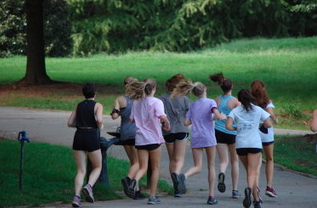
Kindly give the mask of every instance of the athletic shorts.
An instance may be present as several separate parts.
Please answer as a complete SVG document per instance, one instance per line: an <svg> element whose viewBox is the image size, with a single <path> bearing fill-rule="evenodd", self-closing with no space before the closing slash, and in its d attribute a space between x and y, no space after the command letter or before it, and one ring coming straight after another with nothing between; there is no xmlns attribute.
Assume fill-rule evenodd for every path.
<svg viewBox="0 0 317 208"><path fill-rule="evenodd" d="M150 145L145 145L135 146L136 149L141 150L146 150L151 151L156 149L160 147L161 144L148 144Z"/></svg>
<svg viewBox="0 0 317 208"><path fill-rule="evenodd" d="M74 139L73 142L73 150L80 150L90 152L100 149L100 133L98 129L77 129L75 133Z"/></svg>
<svg viewBox="0 0 317 208"><path fill-rule="evenodd" d="M263 147L264 146L268 146L274 143L274 141L270 141L272 142L262 142Z"/></svg>
<svg viewBox="0 0 317 208"><path fill-rule="evenodd" d="M135 145L135 139L129 139L125 140L120 140L114 144L117 145L119 145L126 146L124 145L133 146Z"/></svg>
<svg viewBox="0 0 317 208"><path fill-rule="evenodd" d="M252 154L256 154L257 153L262 152L262 149L258 148L240 148L236 149L237 154L240 156L245 156L250 153Z"/></svg>
<svg viewBox="0 0 317 208"><path fill-rule="evenodd" d="M172 134L164 135L164 141L165 139L166 143L171 144L175 142L175 140L186 140L188 139L188 135L190 134L187 133L170 133Z"/></svg>
<svg viewBox="0 0 317 208"><path fill-rule="evenodd" d="M215 134L217 142L218 143L231 144L235 144L235 141L236 135L228 134L218 130L215 130Z"/></svg>

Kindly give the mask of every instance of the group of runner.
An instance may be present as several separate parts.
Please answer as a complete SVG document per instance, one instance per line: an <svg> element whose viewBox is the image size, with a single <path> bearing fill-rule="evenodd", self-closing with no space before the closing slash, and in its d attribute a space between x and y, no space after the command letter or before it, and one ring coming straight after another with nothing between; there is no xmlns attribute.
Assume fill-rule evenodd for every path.
<svg viewBox="0 0 317 208"><path fill-rule="evenodd" d="M150 182L150 196L147 204L157 204L161 201L156 195L161 155L161 145L165 143L169 157L169 170L173 184L175 197L181 197L187 191L186 182L187 178L200 172L203 167L202 158L204 149L207 157L209 193L206 203L212 205L218 203L215 193L215 186L218 179L217 189L222 193L226 191L225 174L230 159L231 166L232 198L242 197L238 190L239 166L239 157L247 172L247 186L244 191L243 207L249 207L253 204L255 208L260 208L263 201L260 196L259 182L263 148L266 159L266 177L267 185L265 194L271 197L278 197L272 186L274 167L273 151L274 147L274 134L271 121L276 124L278 122L274 114L274 106L267 94L264 83L259 80L253 81L249 89L241 89L236 99L232 94L233 84L229 78L224 77L221 72L210 76L211 80L218 83L224 93L214 100L207 97L207 88L202 82L193 82L179 73L166 81L166 89L167 93L157 98L155 96L157 86L155 80L151 79L140 81L130 76L124 79L125 94L116 99L111 115L113 119L121 118L120 132L121 136L119 144L123 146L130 161L131 166L126 177L121 180L125 194L132 199L144 199L139 186L139 181L149 168L152 170ZM68 126L77 128L74 138L73 148L77 167L77 174L75 180L75 195L71 206L77 207L81 205L80 191L84 194L88 202L93 202L93 187L101 171L101 154L98 144L99 129L102 128L102 105L94 101L96 90L94 84L86 84L83 88L83 93L86 99L76 106L68 121ZM194 165L185 172L182 171L190 126L191 124L190 141L190 146L192 150ZM85 174L86 152L92 163L93 169L89 176L88 184L82 188ZM219 171L217 181L215 170L215 159L217 152L219 157ZM198 98L191 103L187 96L191 92ZM147 166L150 159L151 168ZM250 196L253 195L253 203Z"/></svg>

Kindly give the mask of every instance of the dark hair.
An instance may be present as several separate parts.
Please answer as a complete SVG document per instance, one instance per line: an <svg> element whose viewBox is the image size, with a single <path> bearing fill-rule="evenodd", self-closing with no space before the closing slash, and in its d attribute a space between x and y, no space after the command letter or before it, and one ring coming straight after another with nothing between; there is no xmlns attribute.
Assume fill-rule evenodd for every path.
<svg viewBox="0 0 317 208"><path fill-rule="evenodd" d="M226 78L224 77L222 71L221 73L217 73L209 76L210 79L215 82L218 82L219 87L220 86L224 93L225 93L229 92L232 88L233 85L231 80L228 78Z"/></svg>
<svg viewBox="0 0 317 208"><path fill-rule="evenodd" d="M86 99L93 98L95 96L96 92L96 88L95 84L91 83L87 83L83 85L82 92Z"/></svg>
<svg viewBox="0 0 317 208"><path fill-rule="evenodd" d="M255 103L262 108L265 109L267 105L270 101L270 99L267 94L264 82L263 82L260 80L256 80L251 83L251 92L253 96L254 96L256 100Z"/></svg>
<svg viewBox="0 0 317 208"><path fill-rule="evenodd" d="M167 91L171 93L179 82L183 80L185 80L185 79L184 75L183 75L179 73L180 74L177 74L167 80L166 83Z"/></svg>
<svg viewBox="0 0 317 208"><path fill-rule="evenodd" d="M171 97L174 98L179 96L183 96L189 94L187 93L193 92L194 95L198 97L204 93L204 88L206 87L203 83L199 82L192 83L192 81L187 79L180 81L176 86L173 91Z"/></svg>
<svg viewBox="0 0 317 208"><path fill-rule="evenodd" d="M145 82L140 82L135 79L134 81L126 85L126 94L130 96L133 100L139 99L144 97L147 95L151 94L153 90L156 86L156 83L154 79L148 78L143 81Z"/></svg>
<svg viewBox="0 0 317 208"><path fill-rule="evenodd" d="M253 108L251 104L253 103L255 99L252 95L248 89L241 89L238 93L238 99L247 112L251 110L253 110Z"/></svg>

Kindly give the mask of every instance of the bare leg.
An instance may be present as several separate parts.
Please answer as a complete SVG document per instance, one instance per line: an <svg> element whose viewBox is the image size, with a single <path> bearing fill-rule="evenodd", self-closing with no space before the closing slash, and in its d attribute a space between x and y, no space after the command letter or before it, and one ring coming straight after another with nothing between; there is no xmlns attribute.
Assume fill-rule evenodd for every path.
<svg viewBox="0 0 317 208"><path fill-rule="evenodd" d="M217 150L219 158L219 172L221 173L225 173L226 170L229 162L228 161L228 145L223 143L218 143L217 146Z"/></svg>
<svg viewBox="0 0 317 208"><path fill-rule="evenodd" d="M159 172L161 156L161 147L158 148L154 150L150 151L149 151L151 163L151 167L152 171L150 187L150 197L155 197L156 193L159 176Z"/></svg>
<svg viewBox="0 0 317 208"><path fill-rule="evenodd" d="M98 179L99 178L102 167L102 156L100 148L99 150L98 150L91 152L88 153L89 160L91 161L92 167L93 169L89 176L89 180L88 182L92 187Z"/></svg>
<svg viewBox="0 0 317 208"><path fill-rule="evenodd" d="M215 196L214 190L215 184L215 162L216 150L216 146L212 146L212 147L205 148L206 150L208 166L208 173L209 191L209 196Z"/></svg>
<svg viewBox="0 0 317 208"><path fill-rule="evenodd" d="M274 159L273 155L274 147L274 143L271 144L263 147L264 149L265 154L266 158L266 174L267 186L272 187L273 176L274 172Z"/></svg>
<svg viewBox="0 0 317 208"><path fill-rule="evenodd" d="M175 147L174 143L166 143L166 146L169 158L169 169L170 173L171 173L175 172L176 166L174 159L174 145Z"/></svg>
<svg viewBox="0 0 317 208"><path fill-rule="evenodd" d="M185 174L185 176L186 178L192 175L200 173L202 168L202 160L203 148L193 148L192 151L194 162L194 166L189 169Z"/></svg>
<svg viewBox="0 0 317 208"><path fill-rule="evenodd" d="M233 190L238 190L239 174L239 161L237 153L236 154L235 144L230 144L229 147L230 152L231 168L231 174L232 180Z"/></svg>
<svg viewBox="0 0 317 208"><path fill-rule="evenodd" d="M128 145L124 145L124 148L126 152L130 162L130 166L131 165L127 176L131 179L135 177L136 173L139 169L139 165L137 151L135 147L136 146Z"/></svg>
<svg viewBox="0 0 317 208"><path fill-rule="evenodd" d="M186 151L187 140L176 140L174 146L174 153L173 158L175 166L175 169L172 171L178 174L181 172L184 162L185 155Z"/></svg>
<svg viewBox="0 0 317 208"><path fill-rule="evenodd" d="M86 152L84 151L73 150L73 154L74 154L75 161L77 168L77 173L75 179L75 195L80 196L81 189L83 185L84 178L86 173Z"/></svg>

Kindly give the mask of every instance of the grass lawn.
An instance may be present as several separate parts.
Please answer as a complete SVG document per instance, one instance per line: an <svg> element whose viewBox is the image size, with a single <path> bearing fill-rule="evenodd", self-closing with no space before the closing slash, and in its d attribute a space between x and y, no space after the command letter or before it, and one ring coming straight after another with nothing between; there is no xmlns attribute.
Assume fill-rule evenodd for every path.
<svg viewBox="0 0 317 208"><path fill-rule="evenodd" d="M316 108L317 97L312 94L317 88L317 37L305 38L259 39L238 40L210 49L188 53L170 53L130 52L126 54L116 55L101 54L87 57L53 58L46 58L46 67L48 75L55 80L76 83L95 82L100 86L97 100L105 105L105 114L110 113L115 98L123 92L122 79L128 75L134 76L140 80L149 77L155 78L158 83L158 90L156 94L158 96L165 92L164 82L175 73L182 73L194 81L200 81L208 85L208 97L214 98L222 93L219 87L208 79L208 75L221 71L234 82L233 96L242 88L248 88L252 80L261 79L267 84L268 92L276 107L276 113L279 118L280 123L276 128L309 129L304 125L310 118L311 111ZM80 87L73 85L48 86L17 88L11 86L0 86L0 106L19 106L50 109L71 110L76 102L82 99ZM0 84L6 84L20 80L25 75L26 57L12 57L10 58L0 59ZM191 94L190 99L195 99Z"/></svg>
<svg viewBox="0 0 317 208"><path fill-rule="evenodd" d="M20 149L21 145L18 141L8 140L0 138L0 159L1 163L0 170L0 185L3 190L0 195L0 207L22 206L26 205L31 206L39 206L45 204L58 202L63 203L70 204L74 193L74 180L76 172L72 151L70 148L42 143L35 142L25 143L24 150L24 159L23 190L19 191L20 156ZM96 199L101 201L121 198L125 197L122 190L121 178L125 177L129 166L128 162L114 158L108 157L108 172L110 187L100 183L97 183L94 190ZM159 189L164 192L171 192L171 186L164 181L160 181L159 185ZM146 180L144 176L140 183L144 191L146 184Z"/></svg>

